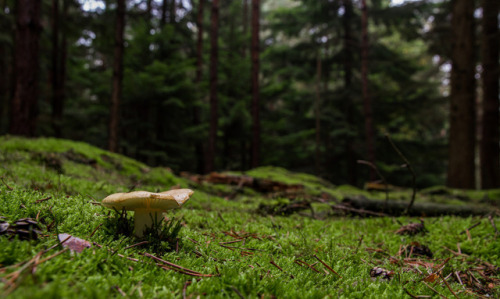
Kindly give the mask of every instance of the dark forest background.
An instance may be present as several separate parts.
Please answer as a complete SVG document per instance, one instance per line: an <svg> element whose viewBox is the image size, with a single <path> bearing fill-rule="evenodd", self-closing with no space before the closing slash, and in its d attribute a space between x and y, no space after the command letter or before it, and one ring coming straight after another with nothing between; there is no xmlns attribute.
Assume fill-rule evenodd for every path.
<svg viewBox="0 0 500 299"><path fill-rule="evenodd" d="M388 0L116 0L0 0L0 134L58 137L84 141L134 158L153 166L166 166L177 172L184 171L200 173L224 170L245 170L261 165L274 165L318 175L338 184L359 185L376 177L374 171L357 160L372 162L392 185L412 186L412 178L391 142L398 147L414 168L418 187L444 184L460 188L500 188L499 135L499 0L420 0L395 4Z"/></svg>

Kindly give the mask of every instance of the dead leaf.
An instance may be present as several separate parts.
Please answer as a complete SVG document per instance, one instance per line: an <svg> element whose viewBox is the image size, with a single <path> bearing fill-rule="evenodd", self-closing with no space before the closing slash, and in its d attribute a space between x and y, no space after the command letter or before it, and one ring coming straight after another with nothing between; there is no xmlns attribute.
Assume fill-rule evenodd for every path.
<svg viewBox="0 0 500 299"><path fill-rule="evenodd" d="M58 238L60 242L65 242L61 244L63 247L68 248L72 251L75 252L81 253L84 249L92 247L90 242L70 235L65 233L63 233L58 235Z"/></svg>

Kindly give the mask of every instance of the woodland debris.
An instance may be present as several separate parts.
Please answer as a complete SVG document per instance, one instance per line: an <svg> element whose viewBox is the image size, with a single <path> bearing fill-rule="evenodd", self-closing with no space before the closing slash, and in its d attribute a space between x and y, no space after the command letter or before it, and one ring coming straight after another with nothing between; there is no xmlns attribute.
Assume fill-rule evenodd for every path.
<svg viewBox="0 0 500 299"><path fill-rule="evenodd" d="M88 165L92 165L90 166L94 167L97 165L97 160L89 158L83 154L81 153L76 152L72 149L71 149L61 154L65 157L65 158L76 163Z"/></svg>
<svg viewBox="0 0 500 299"><path fill-rule="evenodd" d="M0 219L0 235L6 234L13 238L17 236L22 240L37 240L39 235L42 233L41 229L38 224L37 220L30 218L23 218L16 220L12 225Z"/></svg>
<svg viewBox="0 0 500 299"><path fill-rule="evenodd" d="M213 172L207 175L198 175L186 173L181 173L181 176L185 177L198 184L205 183L231 185L239 186L238 188L248 187L262 193L279 192L287 191L285 192L299 191L304 189L304 186L300 184L288 184L281 182L268 179L259 179L244 175L236 175Z"/></svg>
<svg viewBox="0 0 500 299"><path fill-rule="evenodd" d="M491 213L491 208L486 208L468 205L451 205L432 203L415 203L411 209L408 212L407 216L416 217L434 217L446 215L452 215L464 217L473 216L483 216ZM401 216L406 210L408 205L405 202L392 200L386 201L371 200L363 196L358 196L354 197L345 197L342 202L342 205L355 209L359 209L386 214L390 216Z"/></svg>
<svg viewBox="0 0 500 299"><path fill-rule="evenodd" d="M424 225L424 224L423 220L420 220L420 223L411 223L403 226L399 228L396 232L396 234L403 235L410 235L412 236L420 233L424 233L428 232Z"/></svg>
<svg viewBox="0 0 500 299"><path fill-rule="evenodd" d="M413 242L410 244L405 246L401 249L401 253L403 253L404 252L407 257L416 256L425 256L429 258L433 258L433 254L429 247L425 245L421 245L421 244L417 242Z"/></svg>
<svg viewBox="0 0 500 299"><path fill-rule="evenodd" d="M90 242L70 235L65 233L63 233L58 235L58 238L60 242L61 242L63 247L70 249L72 252L76 252L80 253L84 250L91 247L92 246Z"/></svg>
<svg viewBox="0 0 500 299"><path fill-rule="evenodd" d="M309 201L305 200L301 200L299 201L293 201L289 203L284 202L275 204L260 204L257 210L260 214L278 215L283 216L290 215L297 212L308 209L311 209L311 205Z"/></svg>
<svg viewBox="0 0 500 299"><path fill-rule="evenodd" d="M383 279L389 280L394 276L395 272L379 267L375 267L370 270L370 276L373 277L380 277Z"/></svg>

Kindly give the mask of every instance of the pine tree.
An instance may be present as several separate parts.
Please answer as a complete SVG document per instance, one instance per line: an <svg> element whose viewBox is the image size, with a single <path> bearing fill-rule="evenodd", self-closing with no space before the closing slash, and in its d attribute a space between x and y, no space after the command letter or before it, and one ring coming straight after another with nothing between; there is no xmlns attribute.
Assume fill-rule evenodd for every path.
<svg viewBox="0 0 500 299"><path fill-rule="evenodd" d="M482 0L483 15L482 20L482 26L481 43L483 95L482 116L483 120L482 125L482 135L480 147L481 185L483 189L497 188L500 187L500 162L499 141L500 137L499 126L499 68L499 47L500 33L498 27L498 18L500 2L497 0Z"/></svg>
<svg viewBox="0 0 500 299"><path fill-rule="evenodd" d="M38 84L39 62L39 44L41 28L40 22L41 6L41 0L20 0L16 2L16 26L14 56L14 93L11 105L9 133L17 135L34 136L36 127L36 116L38 108Z"/></svg>
<svg viewBox="0 0 500 299"><path fill-rule="evenodd" d="M373 120L372 101L369 91L368 70L369 57L368 56L369 49L368 36L368 10L366 0L361 0L362 20L362 39L361 43L362 69L362 85L364 109L363 109L365 121L365 132L367 156L369 162L375 164L375 141ZM373 169L370 169L370 179L375 180L375 173Z"/></svg>
<svg viewBox="0 0 500 299"><path fill-rule="evenodd" d="M115 39L114 60L113 69L112 90L110 114L108 148L110 152L118 152L119 140L120 116L120 108L122 95L123 69L124 41L125 17L125 13L126 7L125 0L117 0L117 12L116 16Z"/></svg>
<svg viewBox="0 0 500 299"><path fill-rule="evenodd" d="M260 160L260 104L259 74L259 47L260 39L259 41L260 19L260 0L252 0L252 23L251 28L252 32L251 49L251 55L252 67L251 71L252 105L252 160L251 164L253 168L259 166Z"/></svg>
<svg viewBox="0 0 500 299"><path fill-rule="evenodd" d="M211 19L211 27L210 40L211 44L210 57L210 126L206 164L206 172L210 172L214 170L215 166L216 148L218 121L218 102L217 95L218 73L217 75L218 67L218 43L219 9L219 0L213 0L212 4Z"/></svg>
<svg viewBox="0 0 500 299"><path fill-rule="evenodd" d="M454 0L452 3L452 18L451 22L452 30L452 59L450 105L450 125L449 148L449 158L447 184L449 187L474 189L475 185L475 167L474 163L475 151L475 89L474 32L474 20L473 16L474 8L474 1L466 0Z"/></svg>

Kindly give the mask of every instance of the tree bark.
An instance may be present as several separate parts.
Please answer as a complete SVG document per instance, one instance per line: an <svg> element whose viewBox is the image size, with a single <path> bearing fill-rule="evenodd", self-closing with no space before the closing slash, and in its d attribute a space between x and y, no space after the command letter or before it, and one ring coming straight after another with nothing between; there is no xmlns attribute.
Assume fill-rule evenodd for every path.
<svg viewBox="0 0 500 299"><path fill-rule="evenodd" d="M500 140L499 123L499 52L499 41L498 18L500 2L497 0L482 0L483 15L482 20L482 40L481 44L483 94L482 118L483 118L480 149L480 162L481 184L482 189L500 188L500 159L499 144Z"/></svg>
<svg viewBox="0 0 500 299"><path fill-rule="evenodd" d="M160 29L161 29L165 26L167 19L167 15L168 1L166 0L162 0L161 12L160 21Z"/></svg>
<svg viewBox="0 0 500 299"><path fill-rule="evenodd" d="M353 7L352 0L344 0L343 4L344 6L343 26L344 32L343 50L344 54L343 56L344 78L344 86L347 93L347 97L345 103L345 109L346 121L350 130L355 126L353 118L354 99L352 97L353 57L353 45L354 43L352 35L352 27ZM354 148L354 139L350 134L346 141L346 148L345 148L347 164L347 176L349 184L355 186L357 183L357 167L358 169L356 154Z"/></svg>
<svg viewBox="0 0 500 299"><path fill-rule="evenodd" d="M126 9L125 0L117 0L117 12L116 17L115 40L113 72L112 87L111 105L110 114L109 133L108 148L110 152L118 152L120 119L120 108L122 93L123 69L124 39L125 17L125 11Z"/></svg>
<svg viewBox="0 0 500 299"><path fill-rule="evenodd" d="M16 135L34 136L36 123L38 92L39 46L41 27L40 22L41 4L41 0L18 0L16 3L16 26L14 58L14 70L15 74L14 91L11 107L9 133Z"/></svg>
<svg viewBox="0 0 500 299"><path fill-rule="evenodd" d="M58 94L60 90L59 85L60 81L59 72L59 55L60 57L59 49L59 0L52 0L52 7L51 26L52 32L51 39L52 43L51 68L50 76L51 78L52 100L52 109L51 122L55 137L61 137L61 123L60 125L61 117L62 103L59 102L60 98Z"/></svg>
<svg viewBox="0 0 500 299"><path fill-rule="evenodd" d="M146 15L148 22L149 25L151 25L151 21L153 17L152 9L153 11L152 4L153 0L146 0Z"/></svg>
<svg viewBox="0 0 500 299"><path fill-rule="evenodd" d="M252 63L251 72L252 107L251 114L252 112L252 150L251 154L252 160L250 165L254 168L259 166L260 160L260 116L259 118L260 107L259 72L259 28L260 21L260 0L252 0L252 22L251 27L252 31L251 50L251 59Z"/></svg>
<svg viewBox="0 0 500 299"><path fill-rule="evenodd" d="M169 20L170 24L174 24L176 21L176 11L177 9L176 4L176 0L170 0L170 5L169 10L170 8L169 16Z"/></svg>
<svg viewBox="0 0 500 299"><path fill-rule="evenodd" d="M0 80L0 117L4 120L8 119L7 113L8 109L8 104L10 97L10 91L9 86L12 79L9 73L11 68L9 66L11 59L10 55L8 54L12 52L5 44L0 46L0 78L5 78L2 80ZM0 4L0 9L5 12L7 5L5 0L2 0ZM1 123L3 124L3 120Z"/></svg>
<svg viewBox="0 0 500 299"><path fill-rule="evenodd" d="M219 14L219 0L213 0L212 4L211 19L211 41L210 64L210 126L209 139L207 151L206 168L206 172L214 171L216 151L216 142L218 122L217 84L218 82L217 70L218 66L218 36Z"/></svg>
<svg viewBox="0 0 500 299"><path fill-rule="evenodd" d="M243 33L245 37L247 36L248 32L248 0L243 0L243 16L242 20L243 26ZM243 53L243 57L247 56L246 55L246 49L247 47L244 43L243 49L244 49ZM246 41L246 38L245 39Z"/></svg>
<svg viewBox="0 0 500 299"><path fill-rule="evenodd" d="M198 5L197 24L198 31L197 34L197 53L196 76L196 83L199 89L200 84L202 79L203 63L203 22L204 0L200 0ZM205 162L203 149L203 145L200 141L196 141L195 145L195 149L197 161L197 173L204 173ZM193 110L193 121L195 126L199 126L201 123L201 116L200 107L196 104Z"/></svg>
<svg viewBox="0 0 500 299"><path fill-rule="evenodd" d="M449 154L447 186L457 188L464 188L471 189L475 187L475 167L474 163L475 153L475 89L474 34L474 22L473 18L474 8L474 1L466 0L454 0L452 3L452 58L450 105L450 124L449 147Z"/></svg>
<svg viewBox="0 0 500 299"><path fill-rule="evenodd" d="M368 162L375 164L375 152L373 120L372 101L369 93L368 68L368 53L369 49L368 36L368 14L366 0L361 0L362 18L362 45L361 43L362 51L361 55L362 57L362 88L364 107L363 111L365 120L365 136ZM370 180L374 180L376 177L375 171L370 168Z"/></svg>
<svg viewBox="0 0 500 299"><path fill-rule="evenodd" d="M57 120L59 124L59 128L58 137L62 137L62 130L61 125L66 95L66 90L67 52L68 48L67 35L67 29L69 4L69 0L63 0L63 13L60 22L62 25L63 30L62 31L61 43L58 80L58 88L56 91L57 104L54 110L56 111L55 115Z"/></svg>
<svg viewBox="0 0 500 299"><path fill-rule="evenodd" d="M315 89L316 97L314 105L315 117L315 169L316 175L320 175L321 155L321 149L320 151L321 143L321 124L320 120L321 98L321 81L322 69L321 52L320 48L317 53L316 78L316 84Z"/></svg>

